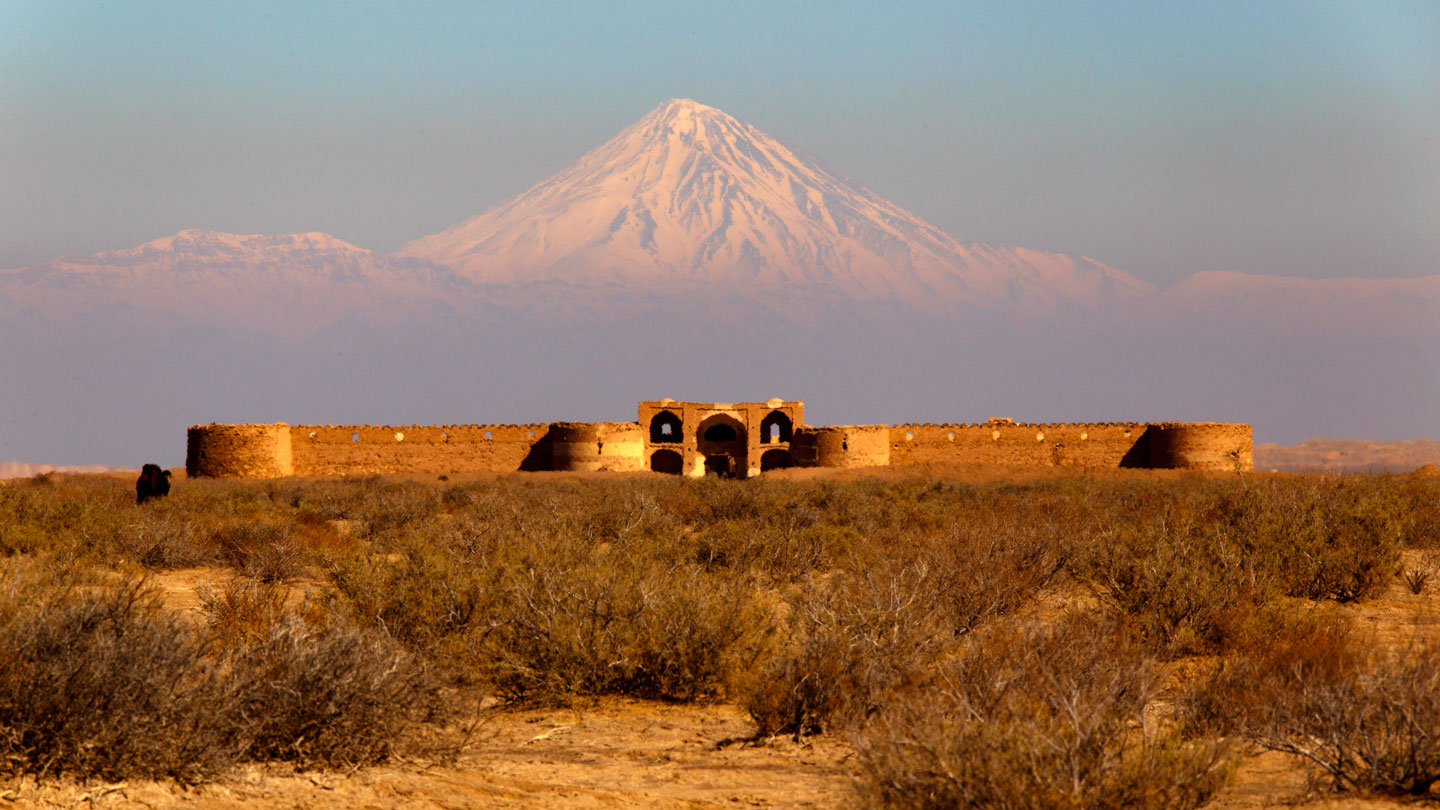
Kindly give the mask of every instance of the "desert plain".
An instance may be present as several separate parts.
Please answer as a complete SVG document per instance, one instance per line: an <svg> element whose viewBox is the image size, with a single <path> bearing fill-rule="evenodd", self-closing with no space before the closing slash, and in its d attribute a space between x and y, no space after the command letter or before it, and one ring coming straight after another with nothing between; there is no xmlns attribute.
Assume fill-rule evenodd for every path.
<svg viewBox="0 0 1440 810"><path fill-rule="evenodd" d="M780 470L749 481L574 473L235 481L176 479L171 496L136 507L129 474L41 475L0 485L0 768L0 807L947 807L1394 807L1432 799L1440 767L1440 595L1440 478L1431 473L1364 475L932 467L901 470Z"/></svg>

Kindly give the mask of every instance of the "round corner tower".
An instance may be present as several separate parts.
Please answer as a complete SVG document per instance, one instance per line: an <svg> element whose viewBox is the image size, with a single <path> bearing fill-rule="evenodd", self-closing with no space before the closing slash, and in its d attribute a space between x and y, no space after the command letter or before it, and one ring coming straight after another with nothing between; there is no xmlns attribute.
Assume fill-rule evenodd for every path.
<svg viewBox="0 0 1440 810"><path fill-rule="evenodd" d="M186 471L189 477L224 477L269 478L293 475L290 427L285 423L259 424L212 424L191 427L187 431Z"/></svg>

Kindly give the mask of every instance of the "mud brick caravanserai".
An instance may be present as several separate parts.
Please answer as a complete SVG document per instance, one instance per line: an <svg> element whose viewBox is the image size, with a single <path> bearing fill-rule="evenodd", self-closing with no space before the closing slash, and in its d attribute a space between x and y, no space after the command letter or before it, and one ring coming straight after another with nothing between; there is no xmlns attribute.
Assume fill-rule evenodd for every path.
<svg viewBox="0 0 1440 810"><path fill-rule="evenodd" d="M213 424L190 427L187 438L187 473L193 477L263 477L389 473L453 474L522 471L652 471L693 476L753 477L767 470L790 467L848 468L949 462L1024 465L1247 471L1252 469L1252 427L1239 423L1149 422L1033 424L994 418L983 423L815 426L804 423L804 402L774 399L761 403L680 402L666 399L640 402L636 422L562 422L513 425L484 424L415 426L246 424Z"/></svg>

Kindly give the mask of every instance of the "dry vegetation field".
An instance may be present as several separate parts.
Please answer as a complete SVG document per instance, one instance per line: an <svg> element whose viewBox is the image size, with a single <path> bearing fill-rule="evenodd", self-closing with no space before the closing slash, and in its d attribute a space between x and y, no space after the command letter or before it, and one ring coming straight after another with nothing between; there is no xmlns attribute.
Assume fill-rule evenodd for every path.
<svg viewBox="0 0 1440 810"><path fill-rule="evenodd" d="M742 482L631 475L524 474L465 481L388 479L177 482L169 499L135 507L130 480L104 476L43 476L0 485L0 805L518 807L678 806L1116 808L1377 805L1440 798L1440 502L1440 477L931 470L827 476L799 470Z"/></svg>

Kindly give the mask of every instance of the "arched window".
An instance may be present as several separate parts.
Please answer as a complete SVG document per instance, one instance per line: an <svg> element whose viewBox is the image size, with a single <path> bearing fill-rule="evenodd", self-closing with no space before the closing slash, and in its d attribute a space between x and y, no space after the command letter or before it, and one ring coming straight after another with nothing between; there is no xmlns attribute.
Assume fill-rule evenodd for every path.
<svg viewBox="0 0 1440 810"><path fill-rule="evenodd" d="M791 441L793 423L785 413L777 410L771 412L762 419L760 441L765 444L784 443Z"/></svg>
<svg viewBox="0 0 1440 810"><path fill-rule="evenodd" d="M679 416L670 411L661 411L653 417L649 427L651 443L680 443L682 439L682 433L683 423Z"/></svg>

